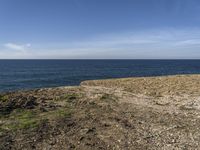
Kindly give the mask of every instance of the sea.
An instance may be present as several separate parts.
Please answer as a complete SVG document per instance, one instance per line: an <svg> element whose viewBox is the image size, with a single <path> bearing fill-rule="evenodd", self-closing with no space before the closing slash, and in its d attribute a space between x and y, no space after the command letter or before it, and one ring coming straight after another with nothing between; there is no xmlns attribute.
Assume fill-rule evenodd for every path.
<svg viewBox="0 0 200 150"><path fill-rule="evenodd" d="M117 78L136 77L159 76L171 75L184 74L200 74L200 60L0 60L0 92L4 92L20 90L25 90L39 88L79 85L81 81L99 79L107 79Z"/></svg>

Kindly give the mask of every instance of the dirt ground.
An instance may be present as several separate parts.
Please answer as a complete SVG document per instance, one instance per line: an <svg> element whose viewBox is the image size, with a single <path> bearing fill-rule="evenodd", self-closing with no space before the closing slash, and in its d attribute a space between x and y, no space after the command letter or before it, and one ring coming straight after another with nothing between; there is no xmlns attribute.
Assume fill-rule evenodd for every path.
<svg viewBox="0 0 200 150"><path fill-rule="evenodd" d="M120 150L146 150L144 149L153 150L157 149L162 150L186 149L187 150L200 149L200 75L183 75L181 76L148 77L116 79L108 80L85 81L79 86L39 89L28 91L21 91L9 93L2 93L0 96L0 149L4 150L11 149L22 150L20 149L55 150L71 149L90 150L102 149L107 150L113 149Z"/></svg>

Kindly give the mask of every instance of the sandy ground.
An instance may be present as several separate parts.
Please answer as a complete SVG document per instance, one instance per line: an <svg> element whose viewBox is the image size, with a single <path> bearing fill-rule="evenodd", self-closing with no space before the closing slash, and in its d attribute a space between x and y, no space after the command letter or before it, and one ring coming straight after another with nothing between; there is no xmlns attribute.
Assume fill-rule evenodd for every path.
<svg viewBox="0 0 200 150"><path fill-rule="evenodd" d="M65 87L44 89L40 89L29 91L23 91L1 94L0 101L0 149L79 149L83 150L108 149L132 150L133 149L161 149L165 150L184 149L200 149L200 83L200 75L184 75L180 76L151 77L145 78L130 78L106 80L86 81L82 82L80 86L74 87Z"/></svg>

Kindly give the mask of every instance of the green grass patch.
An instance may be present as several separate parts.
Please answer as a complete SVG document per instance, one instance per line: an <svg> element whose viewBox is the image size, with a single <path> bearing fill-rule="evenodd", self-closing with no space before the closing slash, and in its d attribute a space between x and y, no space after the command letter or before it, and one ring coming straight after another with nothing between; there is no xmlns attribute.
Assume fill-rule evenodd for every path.
<svg viewBox="0 0 200 150"><path fill-rule="evenodd" d="M71 117L71 113L72 113L70 109L58 109L56 110L44 113L41 117L44 119L54 120L55 119L62 118Z"/></svg>
<svg viewBox="0 0 200 150"><path fill-rule="evenodd" d="M36 113L30 110L18 109L16 109L4 120L6 122L0 127L3 129L11 130L24 129L37 127L37 126L39 122L36 116Z"/></svg>
<svg viewBox="0 0 200 150"><path fill-rule="evenodd" d="M6 102L8 99L8 95L0 95L0 101Z"/></svg>
<svg viewBox="0 0 200 150"><path fill-rule="evenodd" d="M67 107L59 108L46 112L42 112L37 109L31 109L33 110L27 109L17 109L13 110L10 114L0 117L1 122L0 123L0 133L4 132L5 131L14 131L24 129L31 129L36 128L40 125L42 121L46 120L50 121L52 120L56 120L62 118L66 118L71 117L72 111L71 107L69 106L65 106Z"/></svg>

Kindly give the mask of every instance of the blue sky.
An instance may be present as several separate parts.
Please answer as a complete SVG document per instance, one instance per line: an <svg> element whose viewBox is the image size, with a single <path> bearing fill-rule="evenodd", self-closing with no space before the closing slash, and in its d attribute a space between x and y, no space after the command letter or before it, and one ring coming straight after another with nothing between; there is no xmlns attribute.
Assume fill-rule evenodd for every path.
<svg viewBox="0 0 200 150"><path fill-rule="evenodd" d="M200 0L0 0L0 58L18 58L22 59L37 58L74 59L78 58L85 59L105 58L138 59L154 58L161 59L188 58L200 58Z"/></svg>

